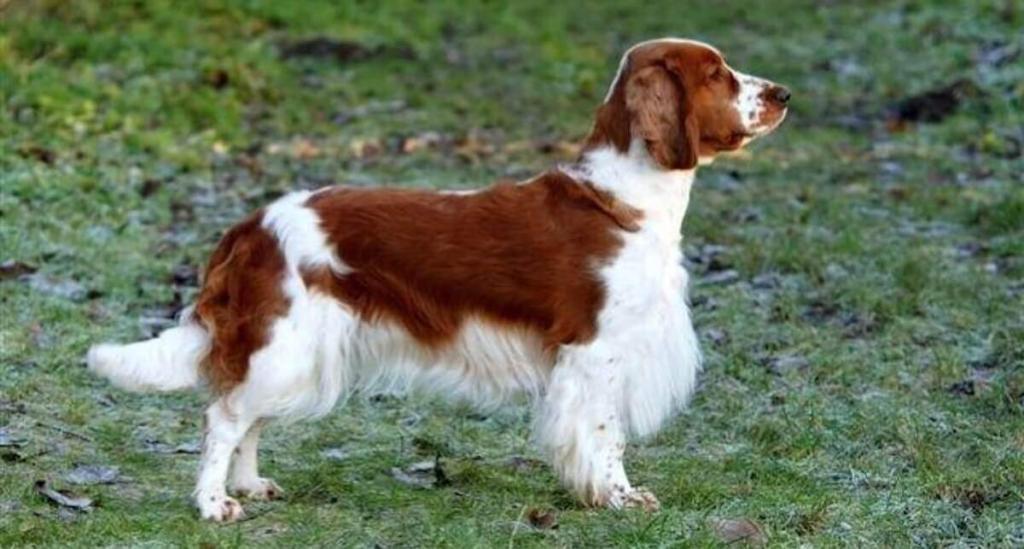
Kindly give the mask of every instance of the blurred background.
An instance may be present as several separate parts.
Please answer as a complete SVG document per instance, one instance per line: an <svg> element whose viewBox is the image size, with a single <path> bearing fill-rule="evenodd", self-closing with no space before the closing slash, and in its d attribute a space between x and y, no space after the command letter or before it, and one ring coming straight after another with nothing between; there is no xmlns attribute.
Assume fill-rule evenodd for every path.
<svg viewBox="0 0 1024 549"><path fill-rule="evenodd" d="M0 545L247 545L251 543L406 546L727 544L900 545L1024 545L1024 11L1014 0L694 2L457 2L0 0L0 482ZM683 229L695 320L707 359L702 388L685 415L626 454L634 480L658 493L664 509L657 515L580 510L562 490L528 443L528 408L485 413L427 399L368 395L319 422L269 429L262 466L288 493L286 501L247 506L251 519L227 528L200 523L188 500L195 467L202 395L139 396L120 393L83 372L82 355L90 341L141 338L163 329L195 294L202 264L221 233L246 212L289 190L337 183L472 188L502 177L524 178L574 157L624 50L634 42L667 35L700 39L720 47L735 68L787 84L795 93L789 118L775 135L700 172Z"/></svg>

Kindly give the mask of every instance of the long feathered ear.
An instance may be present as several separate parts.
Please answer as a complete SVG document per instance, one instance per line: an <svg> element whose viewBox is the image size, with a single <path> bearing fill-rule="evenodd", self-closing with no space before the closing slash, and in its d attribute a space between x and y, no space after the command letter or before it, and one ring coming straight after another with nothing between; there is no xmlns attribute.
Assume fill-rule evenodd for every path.
<svg viewBox="0 0 1024 549"><path fill-rule="evenodd" d="M697 166L699 151L699 130L696 117L692 115L682 82L662 66L650 66L632 73L625 85L625 103L629 118L630 137L643 139L651 158L663 168L670 170L688 170Z"/></svg>

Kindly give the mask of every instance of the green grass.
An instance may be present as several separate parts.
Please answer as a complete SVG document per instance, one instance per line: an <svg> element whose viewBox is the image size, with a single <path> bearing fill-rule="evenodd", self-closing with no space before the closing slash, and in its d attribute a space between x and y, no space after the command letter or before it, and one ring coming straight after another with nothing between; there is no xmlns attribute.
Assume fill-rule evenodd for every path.
<svg viewBox="0 0 1024 549"><path fill-rule="evenodd" d="M711 524L718 519L750 519L761 525L770 544L829 546L1024 545L1024 84L1024 12L1011 0L699 3L561 5L551 2L490 3L198 1L123 2L15 0L0 9L0 258L38 267L38 277L79 284L70 299L11 275L0 281L0 428L23 445L0 448L0 545L106 545L609 546L722 544ZM172 280L176 268L201 265L222 231L246 211L289 189L343 182L469 187L537 172L567 157L536 145L580 139L626 45L663 34L696 37L718 44L739 69L783 82L794 90L794 107L783 128L745 154L701 171L683 231L691 257L712 244L724 246L714 267L736 269L739 283L704 286L704 268L694 268L692 295L708 365L692 407L660 434L629 449L628 467L635 482L653 488L664 505L659 514L586 510L575 505L544 466L510 467L510 456L533 457L525 408L488 415L422 398L352 401L322 421L270 428L263 446L263 469L287 490L286 501L248 506L251 519L228 527L200 522L189 501L196 456L151 452L147 439L173 446L196 439L203 395L139 396L118 392L83 371L82 354L91 341L140 337L139 317L192 298L195 288ZM948 119L891 132L884 119L894 101L962 78L979 86ZM61 512L34 492L34 480L71 488L64 475L77 464L118 465L127 481L72 488L98 502L89 513ZM381 53L358 61L282 57L282 45L319 36L356 41ZM417 490L394 481L389 470L440 454L451 485ZM560 527L547 531L516 524L533 508L554 510ZM434 131L449 145L402 154L401 141ZM327 448L343 448L349 456L337 462L321 455ZM771 368L788 355L804 367Z"/></svg>

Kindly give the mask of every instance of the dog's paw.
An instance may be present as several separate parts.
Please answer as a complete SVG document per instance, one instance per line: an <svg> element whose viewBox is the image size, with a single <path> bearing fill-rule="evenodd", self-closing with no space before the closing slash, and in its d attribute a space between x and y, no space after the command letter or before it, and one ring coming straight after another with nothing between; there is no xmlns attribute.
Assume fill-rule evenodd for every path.
<svg viewBox="0 0 1024 549"><path fill-rule="evenodd" d="M236 521L244 517L244 513L243 508L239 502L231 497L214 495L204 496L197 496L197 503L199 507L201 516L204 520L209 520L220 523L228 523Z"/></svg>
<svg viewBox="0 0 1024 549"><path fill-rule="evenodd" d="M626 508L640 508L647 512L655 512L660 510L660 503L653 493L649 490L643 487L636 487L624 495L622 506Z"/></svg>
<svg viewBox="0 0 1024 549"><path fill-rule="evenodd" d="M252 500L261 501L268 501L281 498L283 495L283 491L278 484L271 479L262 477L258 477L251 480L233 483L230 488L234 495Z"/></svg>

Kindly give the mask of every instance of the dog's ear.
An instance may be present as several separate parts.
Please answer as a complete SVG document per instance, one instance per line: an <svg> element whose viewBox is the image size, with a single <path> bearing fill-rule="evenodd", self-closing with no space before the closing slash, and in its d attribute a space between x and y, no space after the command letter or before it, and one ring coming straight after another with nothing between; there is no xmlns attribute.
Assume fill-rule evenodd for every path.
<svg viewBox="0 0 1024 549"><path fill-rule="evenodd" d="M692 169L697 166L699 151L699 130L696 116L693 115L683 83L679 77L659 64L641 69L631 74L625 84L625 104L629 117L629 130L632 138L643 140L652 159L663 168L670 170Z"/></svg>

